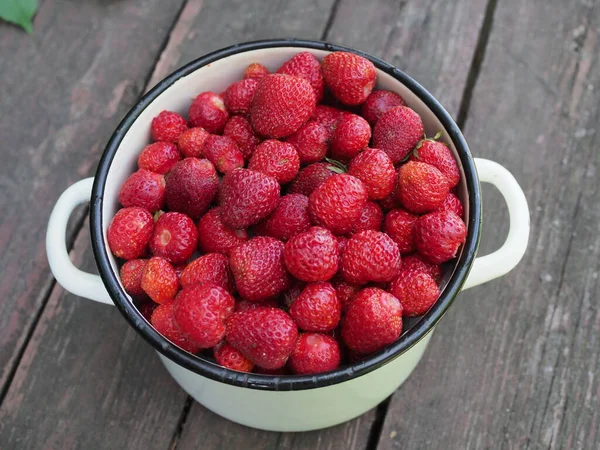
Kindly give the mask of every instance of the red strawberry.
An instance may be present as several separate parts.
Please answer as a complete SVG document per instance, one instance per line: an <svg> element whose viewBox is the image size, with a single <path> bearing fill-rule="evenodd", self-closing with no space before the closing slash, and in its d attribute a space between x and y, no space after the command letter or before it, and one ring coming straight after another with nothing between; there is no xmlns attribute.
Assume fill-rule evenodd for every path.
<svg viewBox="0 0 600 450"><path fill-rule="evenodd" d="M220 253L228 255L233 248L247 241L249 237L245 229L231 229L222 223L220 211L222 209L218 207L210 210L202 217L198 223L198 237L199 249L205 253Z"/></svg>
<svg viewBox="0 0 600 450"><path fill-rule="evenodd" d="M180 114L169 111L163 111L157 116L153 118L151 125L151 136L154 141L162 141L176 143L180 135L187 130L187 122Z"/></svg>
<svg viewBox="0 0 600 450"><path fill-rule="evenodd" d="M352 284L365 284L369 282L389 282L399 273L401 261L398 246L386 233L368 230L353 235L348 242L341 257L340 271L344 280Z"/></svg>
<svg viewBox="0 0 600 450"><path fill-rule="evenodd" d="M231 316L227 324L226 340L230 344L257 365L266 369L276 369L284 366L295 345L298 334L297 326L287 313L278 308L257 308L250 310L236 312Z"/></svg>
<svg viewBox="0 0 600 450"><path fill-rule="evenodd" d="M322 100L325 84L319 61L309 52L302 52L295 55L281 66L276 72L279 73L304 78L310 83L314 91L317 103Z"/></svg>
<svg viewBox="0 0 600 450"><path fill-rule="evenodd" d="M341 318L341 303L337 297L336 291L330 283L322 282L308 284L301 293L291 304L289 310L289 314L301 330L308 331L319 331L323 332L332 330L336 328Z"/></svg>
<svg viewBox="0 0 600 450"><path fill-rule="evenodd" d="M385 90L378 90L371 93L362 105L361 114L369 123L370 125L374 126L384 113L397 106L404 106L405 103L401 96L397 93Z"/></svg>
<svg viewBox="0 0 600 450"><path fill-rule="evenodd" d="M211 134L199 126L194 128L191 128L180 135L177 144L181 154L185 157L190 157L201 158L202 156L201 150L205 140Z"/></svg>
<svg viewBox="0 0 600 450"><path fill-rule="evenodd" d="M457 185L460 180L460 171L451 150L443 143L435 140L427 139L422 141L413 153L410 160L418 161L435 166L446 178L451 188Z"/></svg>
<svg viewBox="0 0 600 450"><path fill-rule="evenodd" d="M246 160L249 159L257 145L260 143L260 139L255 135L251 125L247 118L243 116L232 116L224 127L223 136L227 136L235 141Z"/></svg>
<svg viewBox="0 0 600 450"><path fill-rule="evenodd" d="M209 160L215 167L218 171L225 174L236 168L244 167L244 158L236 143L232 138L225 136L209 135L204 142L201 152L203 156Z"/></svg>
<svg viewBox="0 0 600 450"><path fill-rule="evenodd" d="M144 296L145 294L141 286L142 274L147 262L147 259L133 259L124 263L120 270L120 278L124 288L127 293L134 297Z"/></svg>
<svg viewBox="0 0 600 450"><path fill-rule="evenodd" d="M152 215L147 210L137 207L122 208L116 213L109 226L107 233L107 241L110 249L113 254L118 257L127 260L138 258L145 255L148 244L152 235L154 225L154 221Z"/></svg>
<svg viewBox="0 0 600 450"><path fill-rule="evenodd" d="M255 79L259 79L269 74L268 68L259 63L253 63L248 65L244 73L243 78L246 79L251 78Z"/></svg>
<svg viewBox="0 0 600 450"><path fill-rule="evenodd" d="M398 339L402 331L402 307L398 299L392 295L378 288L365 288L357 294L347 307L341 330L341 336L348 349L361 354L373 353Z"/></svg>
<svg viewBox="0 0 600 450"><path fill-rule="evenodd" d="M191 126L196 127L201 127L210 133L215 134L220 134L229 117L229 114L226 108L222 97L213 92L203 92L194 99L189 109L189 117Z"/></svg>
<svg viewBox="0 0 600 450"><path fill-rule="evenodd" d="M166 174L181 158L180 152L175 144L167 142L156 142L145 147L140 154L138 158L138 167L141 169L145 169L160 174Z"/></svg>
<svg viewBox="0 0 600 450"><path fill-rule="evenodd" d="M199 283L206 283L221 287L229 292L233 292L233 282L231 273L229 269L229 264L228 259L225 255L217 253L208 253L192 261L186 266L181 275L181 284L184 288L187 286Z"/></svg>
<svg viewBox="0 0 600 450"><path fill-rule="evenodd" d="M314 92L310 84L306 79L282 74L270 74L262 78L256 90L250 113L250 119L253 127L257 133L272 138L279 138L287 136L298 130L311 116L314 111L316 102Z"/></svg>
<svg viewBox="0 0 600 450"><path fill-rule="evenodd" d="M219 203L221 207L221 219L224 224L232 228L245 228L258 222L269 215L277 206L280 196L280 186L276 179L259 172L247 169L235 169L225 175L220 186L219 197Z"/></svg>
<svg viewBox="0 0 600 450"><path fill-rule="evenodd" d="M307 197L301 194L289 194L281 198L275 210L264 220L255 226L253 231L255 235L270 236L285 242L292 237L309 229L311 224L308 208L309 201Z"/></svg>
<svg viewBox="0 0 600 450"><path fill-rule="evenodd" d="M337 99L343 103L349 105L357 105L364 102L372 91L376 81L376 73L374 65L367 59L353 53L345 52L334 52L329 54L323 59L322 66L323 74L327 85L331 90Z"/></svg>
<svg viewBox="0 0 600 450"><path fill-rule="evenodd" d="M141 285L143 289L153 301L160 304L165 302L174 298L179 288L179 281L176 273L173 267L166 259L159 257L151 257L148 261L142 275Z"/></svg>
<svg viewBox="0 0 600 450"><path fill-rule="evenodd" d="M328 134L326 128L314 121L309 121L296 132L288 137L286 141L294 146L299 156L301 164L308 164L320 161L326 156L327 149Z"/></svg>
<svg viewBox="0 0 600 450"><path fill-rule="evenodd" d="M436 283L439 283L441 279L442 273L440 266L430 263L426 261L418 254L413 254L402 258L401 272L410 271L426 273L432 276Z"/></svg>
<svg viewBox="0 0 600 450"><path fill-rule="evenodd" d="M212 163L205 159L200 159L189 157L177 163L170 172L166 175L166 194L167 204L170 210L185 213L193 219L197 219L204 214L216 196L219 185L219 178Z"/></svg>
<svg viewBox="0 0 600 450"><path fill-rule="evenodd" d="M173 264L181 264L187 261L191 257L197 246L198 238L198 233L195 224L189 217L184 214L176 212L169 212L161 214L155 224L153 234L150 243L150 249L153 255L163 257Z"/></svg>
<svg viewBox="0 0 600 450"><path fill-rule="evenodd" d="M129 177L122 186L119 195L119 201L125 207L132 207L136 206L144 208L151 212L153 212L163 208L165 203L165 180L163 176L145 169L140 169L129 176Z"/></svg>
<svg viewBox="0 0 600 450"><path fill-rule="evenodd" d="M284 254L285 264L288 270L294 277L307 282L326 281L333 277L338 269L338 246L337 241L330 231L324 228L318 227L312 227L308 231L299 234L290 239L286 244Z"/></svg>
<svg viewBox="0 0 600 450"><path fill-rule="evenodd" d="M455 257L461 244L465 242L467 232L465 224L457 215L450 211L438 211L421 216L415 226L415 240L418 251L423 256L430 262L436 264L440 264L449 260Z"/></svg>
<svg viewBox="0 0 600 450"><path fill-rule="evenodd" d="M235 311L243 311L251 309L264 308L279 308L279 303L274 299L270 299L260 302L261 303L252 302L245 300L241 300L236 302Z"/></svg>
<svg viewBox="0 0 600 450"><path fill-rule="evenodd" d="M397 175L393 163L386 153L378 149L367 148L351 160L347 173L354 176L362 181L366 188L370 200L380 200L385 198L393 192L395 185Z"/></svg>
<svg viewBox="0 0 600 450"><path fill-rule="evenodd" d="M289 363L290 367L295 374L313 374L325 372L333 370L339 366L341 359L339 345L335 339L327 335L316 333L301 333L289 358Z"/></svg>
<svg viewBox="0 0 600 450"><path fill-rule="evenodd" d="M283 256L285 244L271 237L256 237L235 248L231 252L229 260L230 266L238 292L244 299L256 302L272 298L282 293L289 288L291 281L289 276L285 269Z"/></svg>
<svg viewBox="0 0 600 450"><path fill-rule="evenodd" d="M234 310L235 300L224 288L207 284L196 284L183 288L175 299L174 312L175 319L182 332L190 338L202 348L209 348L218 344L225 336L227 319L231 316Z"/></svg>
<svg viewBox="0 0 600 450"><path fill-rule="evenodd" d="M154 311L160 306L149 299L147 300L149 301L145 301L137 307L138 310L143 317L149 322L151 322L151 318ZM166 302L169 303L171 302Z"/></svg>
<svg viewBox="0 0 600 450"><path fill-rule="evenodd" d="M332 281L332 284L335 290L336 290L337 296L342 306L342 311L344 311L347 306L354 296L360 289L360 286L350 284L340 279L338 280Z"/></svg>
<svg viewBox="0 0 600 450"><path fill-rule="evenodd" d="M397 196L404 207L411 212L421 214L439 209L449 193L449 186L445 177L438 169L431 165L425 163L413 161L409 161L400 168L398 176L398 185Z"/></svg>
<svg viewBox="0 0 600 450"><path fill-rule="evenodd" d="M331 141L331 151L333 156L337 159L348 160L354 158L362 149L366 148L371 137L371 129L367 121L358 115L348 113L341 118L333 134Z"/></svg>
<svg viewBox="0 0 600 450"><path fill-rule="evenodd" d="M454 212L458 216L462 218L464 211L462 203L458 197L454 193L450 192L438 210L448 210Z"/></svg>
<svg viewBox="0 0 600 450"><path fill-rule="evenodd" d="M336 129L340 121L344 116L348 114L347 112L330 106L322 105L317 105L314 113L312 117L315 122L321 125L326 129L327 135L327 141L331 140Z"/></svg>
<svg viewBox="0 0 600 450"><path fill-rule="evenodd" d="M299 193L308 196L324 181L331 176L335 174L335 167L328 163L314 163L300 170L297 177L291 182L289 192L292 193Z"/></svg>
<svg viewBox="0 0 600 450"><path fill-rule="evenodd" d="M298 173L300 166L300 160L297 152L293 145L273 139L269 139L264 141L257 146L249 161L248 168L268 175L276 179L279 183L284 184L290 182Z"/></svg>
<svg viewBox="0 0 600 450"><path fill-rule="evenodd" d="M367 200L367 192L363 183L357 178L347 174L336 174L327 179L310 194L309 202L311 217L315 223L326 227L336 234L345 234L351 231L354 226L355 222L359 219Z"/></svg>
<svg viewBox="0 0 600 450"><path fill-rule="evenodd" d="M404 316L409 317L418 316L426 313L429 309L438 299L440 292L437 284L431 275L422 272L414 271L403 271L391 282L388 291L399 300L402 306Z"/></svg>
<svg viewBox="0 0 600 450"><path fill-rule="evenodd" d="M215 346L213 350L215 359L218 364L229 369L244 372L251 372L255 365L249 359L244 356L236 349L226 342L224 341Z"/></svg>
<svg viewBox="0 0 600 450"><path fill-rule="evenodd" d="M174 301L171 300L158 306L151 315L151 323L156 330L167 339L184 350L194 354L200 350L200 346L185 335L184 335L175 321L174 314Z"/></svg>
<svg viewBox="0 0 600 450"><path fill-rule="evenodd" d="M386 152L393 162L395 164L404 159L415 147L422 138L424 130L422 121L420 117L416 112L409 108L404 106L398 106L387 111L377 122L373 131L373 146L381 149Z"/></svg>
<svg viewBox="0 0 600 450"><path fill-rule="evenodd" d="M225 105L228 111L233 114L247 114L250 110L251 103L255 93L258 82L256 79L249 78L243 79L233 83L228 87L223 96Z"/></svg>
<svg viewBox="0 0 600 450"><path fill-rule="evenodd" d="M396 209L391 211L386 215L384 223L384 232L390 236L398 246L402 255L416 251L415 236L415 225L419 217L404 210L400 209Z"/></svg>
<svg viewBox="0 0 600 450"><path fill-rule="evenodd" d="M380 206L376 203L369 200L365 205L362 212L360 217L354 226L351 232L353 234L363 231L368 230L380 231L383 220L383 213Z"/></svg>

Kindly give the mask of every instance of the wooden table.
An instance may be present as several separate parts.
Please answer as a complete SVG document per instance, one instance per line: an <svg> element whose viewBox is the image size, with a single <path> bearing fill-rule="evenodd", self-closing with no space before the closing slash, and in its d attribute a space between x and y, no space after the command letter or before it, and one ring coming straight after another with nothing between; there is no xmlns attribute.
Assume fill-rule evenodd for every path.
<svg viewBox="0 0 600 450"><path fill-rule="evenodd" d="M2 155L0 257L0 449L57 449L367 449L600 448L600 153L600 0L457 0L453 1L343 0L230 0L127 0L108 2L42 0L32 37L7 24L0 24L0 59L2 83L0 133ZM193 402L169 377L148 345L130 328L115 309L73 297L56 284L49 271L44 248L44 236L48 215L60 192L74 182L92 174L111 131L143 92L173 69L209 51L241 41L286 36L321 39L359 48L396 64L432 91L458 120L475 155L496 160L513 172L526 192L531 209L532 229L529 249L522 264L508 276L461 294L442 322L416 372L388 401L354 421L326 430L295 434L262 432L230 423ZM507 232L506 210L498 193L486 188L481 255L500 246ZM78 211L68 234L73 259L85 269L94 270L85 209Z"/></svg>

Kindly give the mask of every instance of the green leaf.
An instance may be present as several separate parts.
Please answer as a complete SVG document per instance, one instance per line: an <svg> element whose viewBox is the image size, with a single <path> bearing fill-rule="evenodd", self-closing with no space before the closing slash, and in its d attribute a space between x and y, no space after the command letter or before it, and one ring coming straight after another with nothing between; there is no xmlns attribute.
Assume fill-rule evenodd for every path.
<svg viewBox="0 0 600 450"><path fill-rule="evenodd" d="M434 141L437 141L443 134L443 130L440 130L433 138Z"/></svg>
<svg viewBox="0 0 600 450"><path fill-rule="evenodd" d="M38 7L38 0L0 0L0 19L13 23L22 27L27 33L32 34L33 28L32 19Z"/></svg>
<svg viewBox="0 0 600 450"><path fill-rule="evenodd" d="M330 165L331 163L330 169L336 173L343 173L347 171L347 170L346 166L339 161L326 157L325 159Z"/></svg>

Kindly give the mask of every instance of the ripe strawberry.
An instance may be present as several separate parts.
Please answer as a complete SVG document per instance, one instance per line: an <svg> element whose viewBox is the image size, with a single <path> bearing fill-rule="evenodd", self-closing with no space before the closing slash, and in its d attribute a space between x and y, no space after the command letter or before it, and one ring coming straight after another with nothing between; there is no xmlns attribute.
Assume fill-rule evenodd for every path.
<svg viewBox="0 0 600 450"><path fill-rule="evenodd" d="M454 212L458 216L462 218L464 213L463 205L459 198L454 194L450 192L438 210L448 210Z"/></svg>
<svg viewBox="0 0 600 450"><path fill-rule="evenodd" d="M229 117L229 114L226 108L222 97L213 92L203 92L194 99L189 109L188 113L191 126L204 128L208 132L214 134L220 134L222 131Z"/></svg>
<svg viewBox="0 0 600 450"><path fill-rule="evenodd" d="M465 242L467 231L465 224L457 215L450 211L438 211L421 216L415 226L415 240L418 251L423 256L430 262L436 264L440 264L449 260L455 257L461 244Z"/></svg>
<svg viewBox="0 0 600 450"><path fill-rule="evenodd" d="M405 103L401 96L397 93L385 90L379 90L377 91L373 91L367 98L362 106L361 115L368 121L371 126L374 126L384 113L397 106L404 106Z"/></svg>
<svg viewBox="0 0 600 450"><path fill-rule="evenodd" d="M200 346L188 337L184 335L175 321L174 314L174 301L170 300L158 306L151 315L151 323L156 330L167 339L187 352L194 354L200 350Z"/></svg>
<svg viewBox="0 0 600 450"><path fill-rule="evenodd" d="M221 287L229 292L233 292L233 282L231 273L229 269L229 262L227 256L217 253L208 253L192 261L186 266L181 275L181 285L184 287L198 283L206 283Z"/></svg>
<svg viewBox="0 0 600 450"><path fill-rule="evenodd" d="M124 288L127 293L135 297L144 296L145 294L141 286L142 274L147 262L147 259L133 259L124 263L120 270L120 278Z"/></svg>
<svg viewBox="0 0 600 450"><path fill-rule="evenodd" d="M275 178L281 184L285 184L291 181L298 173L300 166L300 160L297 152L293 145L273 139L269 139L264 141L257 146L249 161L248 169L255 170Z"/></svg>
<svg viewBox="0 0 600 450"><path fill-rule="evenodd" d="M398 339L402 331L402 307L398 299L392 295L378 288L365 288L357 294L347 307L341 330L341 335L344 342L349 349L363 355L377 351Z"/></svg>
<svg viewBox="0 0 600 450"><path fill-rule="evenodd" d="M432 276L436 283L440 282L442 276L442 272L440 266L435 264L430 263L422 258L418 253L416 253L402 258L401 272L409 271L426 273Z"/></svg>
<svg viewBox="0 0 600 450"><path fill-rule="evenodd" d="M357 178L347 174L336 174L327 179L310 194L309 203L311 217L315 223L330 229L335 234L344 234L350 232L354 226L355 222L359 219L367 200L367 192L363 183Z"/></svg>
<svg viewBox="0 0 600 450"><path fill-rule="evenodd" d="M232 249L248 240L248 235L245 229L231 229L222 223L220 211L221 207L216 207L207 212L198 223L198 239L199 249L205 253L220 253L228 255Z"/></svg>
<svg viewBox="0 0 600 450"><path fill-rule="evenodd" d="M260 63L253 63L248 65L244 72L243 78L246 79L251 78L256 79L260 79L269 73L268 69Z"/></svg>
<svg viewBox="0 0 600 450"><path fill-rule="evenodd" d="M160 306L149 299L147 300L149 301L145 301L138 306L137 307L138 310L143 317L149 322L151 322L151 319L153 312ZM146 298L148 298L147 295Z"/></svg>
<svg viewBox="0 0 600 450"><path fill-rule="evenodd" d="M317 103L322 100L325 84L319 61L309 52L302 52L295 55L281 66L275 73L279 73L303 78L307 80L311 85L314 91Z"/></svg>
<svg viewBox="0 0 600 450"><path fill-rule="evenodd" d="M295 374L313 374L325 372L333 370L339 366L341 359L339 345L335 339L329 336L318 333L301 333L289 358L289 366Z"/></svg>
<svg viewBox="0 0 600 450"><path fill-rule="evenodd" d="M231 228L246 228L257 223L271 213L277 206L280 196L280 186L275 178L253 170L245 169L234 169L223 177L219 193L219 202L222 222Z"/></svg>
<svg viewBox="0 0 600 450"><path fill-rule="evenodd" d="M230 318L227 324L226 338L228 343L238 350L255 364L266 369L276 369L284 366L295 345L298 334L297 326L287 313L277 308L258 308L235 313Z"/></svg>
<svg viewBox="0 0 600 450"><path fill-rule="evenodd" d="M289 288L291 281L289 276L285 269L283 256L284 250L284 243L270 237L256 237L235 248L231 252L229 260L230 266L238 292L244 299L257 302L275 297Z"/></svg>
<svg viewBox="0 0 600 450"><path fill-rule="evenodd" d="M331 90L337 99L343 103L349 105L357 105L363 103L367 98L371 92L376 82L376 73L374 65L367 59L353 53L345 52L334 52L329 54L323 59L322 66L323 74L327 85Z"/></svg>
<svg viewBox="0 0 600 450"><path fill-rule="evenodd" d="M138 258L144 256L153 231L154 223L152 215L145 209L138 207L127 207L119 210L110 223L107 233L107 241L110 249L113 254L118 257L127 260Z"/></svg>
<svg viewBox="0 0 600 450"><path fill-rule="evenodd" d="M159 257L151 257L148 261L142 275L141 285L143 289L153 301L160 304L165 302L174 298L179 288L179 281L176 273L173 267L166 259Z"/></svg>
<svg viewBox="0 0 600 450"><path fill-rule="evenodd" d="M231 316L234 310L235 300L224 288L207 284L196 284L182 288L175 300L174 311L175 320L182 332L190 338L202 348L210 348L218 344L225 336L227 319Z"/></svg>
<svg viewBox="0 0 600 450"><path fill-rule="evenodd" d="M262 78L256 90L250 113L250 120L255 131L264 136L272 138L282 138L295 132L308 120L314 111L316 103L314 92L310 84L306 79L282 74L270 74Z"/></svg>
<svg viewBox="0 0 600 450"><path fill-rule="evenodd" d="M300 170L297 177L291 182L289 192L292 193L299 193L308 196L325 180L336 173L334 171L335 167L328 163L314 163Z"/></svg>
<svg viewBox="0 0 600 450"><path fill-rule="evenodd" d="M247 118L243 116L232 116L224 127L223 136L227 136L235 141L246 160L248 160L256 147L260 142L260 138L255 135L251 125Z"/></svg>
<svg viewBox="0 0 600 450"><path fill-rule="evenodd" d="M236 168L244 167L244 158L236 143L232 138L225 136L209 135L205 140L201 151L202 155L212 163L218 171L225 174Z"/></svg>
<svg viewBox="0 0 600 450"><path fill-rule="evenodd" d="M279 304L276 299L269 299L259 303L247 301L248 300L241 300L236 302L235 311L243 311L251 309L264 308L279 308Z"/></svg>
<svg viewBox="0 0 600 450"><path fill-rule="evenodd" d="M426 273L415 271L401 271L399 275L390 284L388 291L398 299L402 306L404 316L409 317L419 316L427 312L432 305L437 301L440 293L438 286L432 276Z"/></svg>
<svg viewBox="0 0 600 450"><path fill-rule="evenodd" d="M411 160L427 163L436 167L446 178L451 188L457 185L460 180L460 171L451 150L443 143L435 140L425 139L417 147L411 156Z"/></svg>
<svg viewBox="0 0 600 450"><path fill-rule="evenodd" d="M397 244L402 255L414 252L416 249L415 238L415 225L419 217L404 210L400 209L394 209L386 215L384 223L384 232L388 234L392 239Z"/></svg>
<svg viewBox="0 0 600 450"><path fill-rule="evenodd" d="M233 83L229 86L223 95L225 105L228 111L233 114L247 114L250 110L251 103L255 93L258 82L256 79L249 78L243 79Z"/></svg>
<svg viewBox="0 0 600 450"><path fill-rule="evenodd" d="M347 283L341 279L332 281L332 285L336 291L337 295L342 307L342 311L345 311L345 309L356 293L360 290L359 286Z"/></svg>
<svg viewBox="0 0 600 450"><path fill-rule="evenodd" d="M321 125L326 129L327 135L327 141L331 140L336 129L340 121L344 116L348 114L347 112L333 107L319 104L316 107L312 117L315 122Z"/></svg>
<svg viewBox="0 0 600 450"><path fill-rule="evenodd" d="M355 224L351 232L353 234L363 231L368 230L380 231L383 220L383 213L380 206L376 203L371 201L367 201L359 219Z"/></svg>
<svg viewBox="0 0 600 450"><path fill-rule="evenodd" d="M335 159L348 160L354 158L360 151L367 147L371 136L371 129L367 121L360 116L354 114L346 113L340 120L333 134L331 141L331 152Z"/></svg>
<svg viewBox="0 0 600 450"><path fill-rule="evenodd" d="M393 192L397 176L393 163L386 153L378 149L367 148L352 159L349 166L348 173L361 180L364 184L370 200L380 200L385 198Z"/></svg>
<svg viewBox="0 0 600 450"><path fill-rule="evenodd" d="M153 255L162 257L173 264L181 264L187 261L191 257L197 246L198 238L198 233L194 223L189 217L184 214L176 212L169 212L161 214L155 224L153 233L150 243L150 249Z"/></svg>
<svg viewBox="0 0 600 450"><path fill-rule="evenodd" d="M224 341L216 345L213 350L215 359L218 364L229 369L244 372L251 372L254 367L253 363L236 349L226 342Z"/></svg>
<svg viewBox="0 0 600 450"><path fill-rule="evenodd" d="M368 230L353 235L347 243L341 258L340 271L344 280L352 284L365 284L369 282L389 282L399 273L401 261L398 246L386 233Z"/></svg>
<svg viewBox="0 0 600 450"><path fill-rule="evenodd" d="M158 174L165 174L182 158L176 145L168 142L155 142L145 147L140 154L138 158L138 167L141 169L145 169Z"/></svg>
<svg viewBox="0 0 600 450"><path fill-rule="evenodd" d="M294 146L299 156L301 164L308 164L320 161L326 156L327 149L328 134L326 128L314 121L309 121L293 134L286 138L286 141Z"/></svg>
<svg viewBox="0 0 600 450"><path fill-rule="evenodd" d="M140 169L129 176L129 177L122 186L119 195L119 201L125 207L131 207L138 206L153 212L163 208L165 203L165 181L164 176L145 169Z"/></svg>
<svg viewBox="0 0 600 450"><path fill-rule="evenodd" d="M322 282L308 284L301 293L291 304L289 310L289 314L301 330L308 331L318 331L323 332L335 329L339 323L341 316L341 303L337 297L336 291L330 283Z"/></svg>
<svg viewBox="0 0 600 450"><path fill-rule="evenodd" d="M312 227L308 231L299 234L290 239L285 246L284 256L285 264L288 270L294 277L307 282L326 281L333 277L338 269L338 246L337 241L330 231L324 228L318 227Z"/></svg>
<svg viewBox="0 0 600 450"><path fill-rule="evenodd" d="M404 207L411 212L421 214L439 209L449 193L449 186L447 181L443 174L435 167L425 163L413 161L409 161L399 169L398 178L398 187L397 194L398 198Z"/></svg>
<svg viewBox="0 0 600 450"><path fill-rule="evenodd" d="M253 230L255 235L270 236L275 238L284 242L292 237L309 229L311 224L308 208L309 201L307 197L301 194L290 194L282 197L274 211L264 220L255 226Z"/></svg>
<svg viewBox="0 0 600 450"><path fill-rule="evenodd" d="M415 147L422 138L424 130L422 121L420 117L416 112L409 108L404 106L398 106L387 111L377 122L373 131L373 146L386 152L394 164L398 163L406 157Z"/></svg>
<svg viewBox="0 0 600 450"><path fill-rule="evenodd" d="M202 156L201 150L205 140L210 135L207 131L200 127L195 127L189 129L180 135L177 144L181 154L185 157L190 157L201 158Z"/></svg>
<svg viewBox="0 0 600 450"><path fill-rule="evenodd" d="M154 141L162 141L176 143L180 135L187 130L187 122L180 114L169 111L162 111L159 115L153 118L151 125L151 136Z"/></svg>
<svg viewBox="0 0 600 450"><path fill-rule="evenodd" d="M177 163L170 172L166 175L166 197L168 208L172 211L181 212L189 216L193 219L197 219L204 214L216 196L219 185L219 178L212 163L205 159L200 159L189 157Z"/></svg>

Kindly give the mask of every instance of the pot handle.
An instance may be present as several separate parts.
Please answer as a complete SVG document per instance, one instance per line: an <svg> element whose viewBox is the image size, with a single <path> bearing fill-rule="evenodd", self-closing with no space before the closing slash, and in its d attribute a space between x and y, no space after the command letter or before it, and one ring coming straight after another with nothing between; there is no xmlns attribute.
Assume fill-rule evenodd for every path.
<svg viewBox="0 0 600 450"><path fill-rule="evenodd" d="M65 237L69 217L77 205L90 201L92 187L94 178L86 178L72 185L63 192L56 203L50 216L46 237L46 250L50 268L55 278L62 287L73 294L106 304L113 304L111 299L100 277L96 275L84 272L73 265L68 254Z"/></svg>
<svg viewBox="0 0 600 450"><path fill-rule="evenodd" d="M468 289L504 275L513 269L521 260L526 250L528 242L530 229L530 218L527 200L522 189L512 174L500 164L486 159L475 158L475 162L479 176L480 181L492 184L500 191L507 205L509 216L509 230L507 238L501 248L488 255L476 258L474 262L469 275L462 289Z"/></svg>

